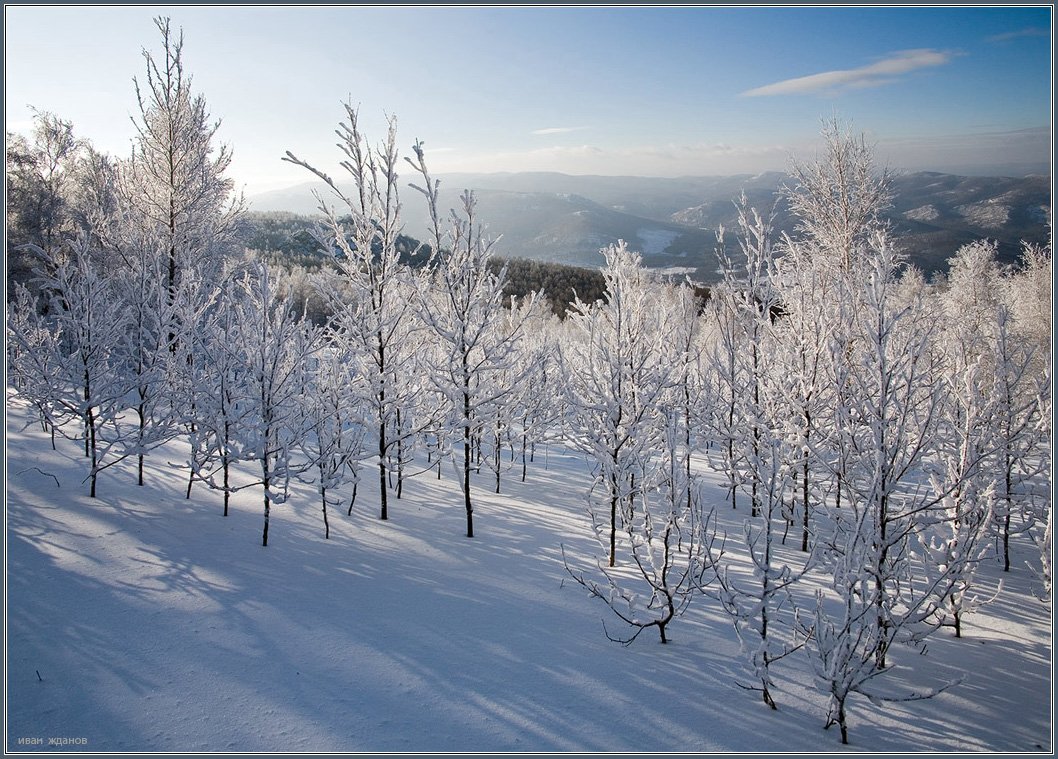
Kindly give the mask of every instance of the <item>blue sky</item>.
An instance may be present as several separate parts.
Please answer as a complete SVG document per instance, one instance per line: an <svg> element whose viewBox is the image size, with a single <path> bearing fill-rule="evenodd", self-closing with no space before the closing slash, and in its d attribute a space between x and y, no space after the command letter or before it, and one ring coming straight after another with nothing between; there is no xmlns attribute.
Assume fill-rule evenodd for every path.
<svg viewBox="0 0 1058 759"><path fill-rule="evenodd" d="M1050 6L936 7L451 7L228 7L146 6L50 7L5 6L6 127L23 132L30 122L29 104L67 119L99 148L122 157L129 152L135 101L132 77L143 77L142 47L158 54L161 40L151 18L167 14L185 33L185 64L235 154L231 173L249 194L309 179L305 171L279 161L286 149L331 172L340 160L332 135L346 98L360 105L363 126L376 141L384 134L384 113L397 115L402 147L422 138L433 171L549 171L664 176L748 173L787 168L791 156L808 156L817 147L820 119L837 115L874 141L879 159L896 169L981 173L997 166L1044 172L1050 165L1052 87L1051 10Z"/></svg>

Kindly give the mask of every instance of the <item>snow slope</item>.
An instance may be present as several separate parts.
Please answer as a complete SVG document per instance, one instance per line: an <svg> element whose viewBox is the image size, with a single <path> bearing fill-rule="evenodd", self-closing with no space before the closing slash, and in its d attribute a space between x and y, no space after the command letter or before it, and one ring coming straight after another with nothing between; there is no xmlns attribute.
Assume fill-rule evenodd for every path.
<svg viewBox="0 0 1058 759"><path fill-rule="evenodd" d="M200 486L184 501L179 444L154 454L148 485L135 487L131 468L104 471L94 501L81 481L86 469L75 442L59 440L57 453L10 390L7 407L6 612L7 751L49 749L48 738L78 739L66 748L94 751L460 751L802 752L842 750L836 730L823 731L825 698L811 689L806 665L796 657L778 667L777 713L735 684L743 671L733 630L714 603L704 599L669 627L673 642L663 647L649 630L628 648L607 641L602 628L624 633L606 608L569 579L560 561L560 543L582 565L596 549L581 502L587 483L583 461L559 446L539 455L524 485L508 474L501 495L489 494L489 476L479 476L474 540L463 537L464 515L448 470L440 482L430 472L408 482L387 523L376 519L377 491L367 482L352 516L331 514L331 540L325 541L312 486L298 486L289 504L274 508L268 548L259 546L262 517L258 490L243 490L224 519L219 496ZM1032 597L1031 547L1019 543L1017 564L994 604L967 618L962 641L943 630L931 640L926 656L897 651L912 684L934 685L964 670L966 681L932 700L877 707L855 697L850 719L851 751L1049 751L1051 747L1051 608ZM991 563L981 572L992 589L1000 572ZM720 511L732 535L741 515ZM707 492L719 503L724 490L712 484Z"/></svg>

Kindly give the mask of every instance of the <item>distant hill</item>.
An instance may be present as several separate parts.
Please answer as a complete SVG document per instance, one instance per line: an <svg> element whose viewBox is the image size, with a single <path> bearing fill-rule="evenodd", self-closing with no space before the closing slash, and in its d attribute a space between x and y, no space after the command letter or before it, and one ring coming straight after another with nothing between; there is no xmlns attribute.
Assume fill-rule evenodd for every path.
<svg viewBox="0 0 1058 759"><path fill-rule="evenodd" d="M776 205L779 189L789 178L781 173L711 177L656 178L585 176L533 172L441 175L441 207L454 208L463 189L474 189L479 200L478 214L493 235L501 237L497 250L501 255L584 266L602 265L599 249L622 238L644 255L644 262L652 268L689 273L703 283L716 281L715 230L722 224L729 230L735 227L735 198L744 190L751 205L767 212L775 210L775 224L779 231L792 231L791 219ZM962 244L985 237L998 241L1001 259L1010 263L1017 258L1021 241L1046 242L1051 204L1050 177L969 177L920 171L895 177L895 200L888 216L912 260L928 274L946 269L946 262ZM318 212L312 189L323 189L317 182L250 197L254 211L283 211L307 215ZM423 196L409 187L401 187L407 235L426 238L426 214Z"/></svg>

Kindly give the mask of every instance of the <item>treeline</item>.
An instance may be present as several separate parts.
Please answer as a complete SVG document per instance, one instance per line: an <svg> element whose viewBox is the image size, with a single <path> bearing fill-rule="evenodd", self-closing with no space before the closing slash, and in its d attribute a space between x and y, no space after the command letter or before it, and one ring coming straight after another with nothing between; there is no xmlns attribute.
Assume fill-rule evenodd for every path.
<svg viewBox="0 0 1058 759"><path fill-rule="evenodd" d="M293 295L296 308L305 308L316 323L322 323L327 317L318 298L314 296L308 276L325 268L333 268L335 255L341 251L332 250L329 254L315 235L325 220L321 217L311 217L285 212L252 212L246 214L241 224L240 241L247 249L276 267L287 271L294 279ZM606 297L606 288L602 273L598 270L552 262L518 258L505 258L498 254L489 261L490 269L495 276L506 266L506 276L503 294L520 301L534 293L541 293L554 314L564 318L569 307L577 296L589 303ZM406 235L400 235L397 242L400 263L419 269L428 263L431 248ZM698 294L703 300L708 297L708 288L701 287ZM348 224L351 217L345 216L338 221Z"/></svg>

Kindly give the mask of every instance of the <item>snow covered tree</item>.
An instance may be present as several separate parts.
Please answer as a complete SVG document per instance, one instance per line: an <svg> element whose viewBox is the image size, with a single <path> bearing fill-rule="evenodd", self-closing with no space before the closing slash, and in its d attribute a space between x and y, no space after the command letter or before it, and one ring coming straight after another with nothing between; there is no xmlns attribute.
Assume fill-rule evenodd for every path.
<svg viewBox="0 0 1058 759"><path fill-rule="evenodd" d="M1052 596L1052 536L1053 514L1050 491L1050 483L1048 478L1047 486L1038 496L1040 502L1036 504L1037 520L1043 523L1044 527L1043 533L1036 540L1040 555L1040 575L1043 585L1043 599L1049 602ZM1040 393L1039 402L1039 412L1037 416L1037 431L1040 442L1040 470L1045 473L1051 471L1051 451L1050 442L1053 433L1052 418L1052 396L1050 392ZM1047 387L1051 384L1048 376Z"/></svg>
<svg viewBox="0 0 1058 759"><path fill-rule="evenodd" d="M123 445L128 439L120 426L125 397L130 389L116 349L123 336L121 306L106 278L92 263L92 249L86 234L67 244L70 252L60 256L50 274L42 277L42 291L50 294L48 326L54 331L54 337L46 338L38 332L44 323L36 319L14 322L12 335L28 361L30 352L54 350L57 354L32 356L32 369L23 364L22 372L31 372L37 394L47 392L52 397L38 400L38 409L48 414L51 428L66 436L65 423L72 417L81 421L79 438L83 436L86 457L90 459L89 480L91 497L96 497L98 473L125 458L129 451Z"/></svg>
<svg viewBox="0 0 1058 759"><path fill-rule="evenodd" d="M139 113L133 120L136 130L133 154L121 170L120 203L141 227L158 237L163 281L171 302L175 300L180 277L187 270L209 262L219 272L219 262L234 233L235 224L242 209L241 198L233 198L233 182L225 176L232 157L227 147L215 145L219 122L211 122L204 98L191 92L192 77L184 71L182 32L174 33L168 18L159 17L154 21L162 37L162 55L158 57L144 49L145 81L134 80ZM203 270L208 280L210 272Z"/></svg>
<svg viewBox="0 0 1058 759"><path fill-rule="evenodd" d="M752 689L759 690L765 703L776 709L770 665L800 647L793 641L793 610L790 586L806 572L812 557L796 570L778 560L778 533L786 511L785 498L792 492L798 469L796 453L804 444L796 412L803 344L788 336L799 324L788 319L775 282L777 274L771 241L770 223L747 205L744 195L738 204L740 260L745 263L739 268L723 247L720 251L724 281L714 290L712 312L721 339L712 352L712 368L719 381L724 405L714 411L712 426L727 448L721 466L749 486L752 500L751 517L744 522L744 537L752 568L752 579L739 577L732 564L712 560L719 584L716 594L732 621L756 682Z"/></svg>
<svg viewBox="0 0 1058 759"><path fill-rule="evenodd" d="M309 424L305 409L304 393L309 381L309 363L319 348L316 332L293 312L277 291L267 265L256 261L246 274L241 287L243 295L235 301L234 330L232 338L241 351L243 365L239 369L246 387L245 399L246 407L237 436L242 459L258 462L260 477L254 484L263 486L264 525L261 544L267 547L271 504L286 502L290 479L313 465L294 455L307 434Z"/></svg>
<svg viewBox="0 0 1058 759"><path fill-rule="evenodd" d="M759 443L757 453L749 463L750 475L757 481L760 502L758 518L747 518L743 525L743 533L752 568L751 577L739 577L734 571L734 561L722 563L719 557L710 557L709 565L716 570L718 585L715 594L730 617L756 683L750 688L760 691L764 702L773 709L777 708L772 693L774 685L770 666L801 647L795 640L793 618L796 613L790 588L811 568L811 557L796 569L778 558L778 532L786 494L794 485L795 470L790 453L784 450L785 443L781 423L773 428L768 428Z"/></svg>
<svg viewBox="0 0 1058 759"><path fill-rule="evenodd" d="M817 505L825 500L828 479L815 462L813 452L817 447L831 413L832 385L829 381L830 337L833 328L835 281L827 261L821 257L811 255L813 247L795 241L786 235L781 242L781 254L777 259L773 279L782 314L777 323L781 331L776 347L783 359L781 371L786 374L790 416L790 444L799 454L800 461L795 478L796 505L791 509L791 522L799 522L802 552L809 552L812 529L812 514Z"/></svg>
<svg viewBox="0 0 1058 759"><path fill-rule="evenodd" d="M483 429L496 423L500 404L518 378L512 375L518 346L523 335L524 317L505 309L503 301L504 269L495 274L489 265L493 252L493 241L487 239L482 225L476 214L476 200L470 191L462 193L460 211L452 211L449 243L443 250L437 247L424 283L427 291L420 299L420 316L438 343L438 362L428 367L436 390L445 400L447 425L456 446L461 443L460 480L467 520L467 537L474 537L471 490L472 448L475 436ZM425 164L421 142L415 146L418 163L428 188L431 183ZM437 218L436 196L426 192L432 217Z"/></svg>
<svg viewBox="0 0 1058 759"><path fill-rule="evenodd" d="M641 257L622 242L605 249L606 299L589 304L577 298L566 315L574 336L563 347L563 362L568 385L569 437L575 446L589 456L595 465L592 494L601 491L608 520L599 517L593 505L590 509L597 530L608 531L608 566L615 567L617 538L621 518L630 501L641 492L643 467L650 462L650 452L658 448L666 425L658 404L673 383L673 369L661 347L664 341L663 312L658 300L660 290L641 264Z"/></svg>
<svg viewBox="0 0 1058 759"><path fill-rule="evenodd" d="M32 140L9 133L6 152L7 200L7 247L8 277L29 286L35 268L43 265L47 274L54 274L54 267L65 253L67 240L75 236L78 230L74 205L78 163L85 148L84 142L75 137L72 123L50 113L34 110Z"/></svg>
<svg viewBox="0 0 1058 759"><path fill-rule="evenodd" d="M325 538L329 538L330 530L328 508L339 503L336 491L343 485L349 473L355 474L354 463L362 457L366 427L362 424L350 366L346 358L333 344L318 353L315 370L305 398L309 433L302 442L302 450L315 469L315 480L320 497L325 530Z"/></svg>
<svg viewBox="0 0 1058 759"><path fill-rule="evenodd" d="M710 465L724 475L728 483L728 494L733 509L737 507L737 491L743 480L741 450L737 443L743 427L739 403L746 397L744 364L742 360L741 329L739 325L739 311L740 299L734 273L734 267L724 247L724 229L717 230L718 245L717 254L723 263L724 281L712 287L708 311L710 319L709 346L706 358L709 366L708 375L713 382L713 395L715 402L705 419L713 443L719 447L716 452L711 444L708 449Z"/></svg>
<svg viewBox="0 0 1058 759"><path fill-rule="evenodd" d="M596 467L595 487L605 487L610 520L597 513L589 495L589 513L599 542L608 554L608 566L595 562L604 583L564 563L571 576L636 631L628 639L606 635L612 640L628 644L644 630L656 626L662 643L668 643L668 627L709 583L715 525L713 511L705 512L700 501L700 488L690 466L697 407L701 393L698 301L691 287L652 281L642 269L639 257L620 245L608 249L607 302L587 306L578 300L569 313L571 324L581 334L570 343L566 358L571 378L570 415L578 444L594 456ZM632 566L616 568L615 553L618 532L629 551ZM589 430L588 423L603 420L604 436ZM591 399L592 387L608 392L608 396ZM621 345L621 338L630 338L628 345ZM618 476L605 476L608 469Z"/></svg>
<svg viewBox="0 0 1058 759"><path fill-rule="evenodd" d="M231 494L234 488L231 476L233 467L243 455L239 447L239 431L248 422L243 418L250 410L243 346L232 339L239 334L236 311L237 303L244 297L245 271L234 266L217 285L215 296L204 302L195 298L206 291L205 285L181 288L185 296L177 300L177 322L187 331L178 339L179 351L174 360L179 370L170 374L181 381L173 394L186 408L181 420L187 428L191 450L189 461L191 476L188 487L188 498L192 480L204 481L210 488L223 492L223 516L228 516Z"/></svg>
<svg viewBox="0 0 1058 759"><path fill-rule="evenodd" d="M795 221L795 239L799 248L799 258L812 260L815 272L823 276L812 283L823 292L831 292L830 303L836 304L842 295L833 287L842 279L852 276L857 264L872 256L870 240L886 227L881 215L892 201L892 176L887 169L879 169L875 163L873 150L863 137L852 134L850 127L833 118L823 122L822 135L824 145L821 155L808 162L794 162L791 172L793 183L783 188L782 195ZM831 356L827 363L848 364L854 349L851 339L841 334L844 327L840 314L832 312L822 331L832 340L845 342L844 350ZM838 382L829 389L829 409L844 407L851 402L852 389ZM838 458L832 478L835 501L840 506L845 476L845 462ZM837 365L829 372L832 380L848 376L848 367ZM834 422L820 419L823 427Z"/></svg>
<svg viewBox="0 0 1058 759"><path fill-rule="evenodd" d="M151 255L155 240L136 233L147 230L126 229L129 236L119 250L123 265L114 270L111 279L113 289L123 308L124 329L120 342L113 347L133 390L133 407L137 421L133 439L129 441L130 452L134 450L137 457L137 485L144 485L144 458L150 450L171 438L175 428L172 410L173 404L168 392L173 381L170 375L168 329L173 313L173 305L164 286L163 274L157 257Z"/></svg>
<svg viewBox="0 0 1058 759"><path fill-rule="evenodd" d="M517 424L522 483L526 481L528 465L535 457L536 446L562 434L560 424L564 416L564 402L560 374L557 319L542 300L537 299L531 303L523 303L519 308L525 313L519 317L525 319L527 325L522 343L516 357L515 375L522 379L514 403L513 415Z"/></svg>
<svg viewBox="0 0 1058 759"><path fill-rule="evenodd" d="M828 725L839 725L843 742L847 742L847 699L856 692L875 700L893 700L868 685L891 668L886 658L893 642L919 643L940 624L938 612L972 555L961 554L942 567L917 563L913 548L922 537L949 518L942 505L946 496L963 482L947 480L941 493L924 486L943 397L934 381L937 369L928 341L933 325L911 305L897 304L895 270L899 257L886 235L877 231L843 283L839 305L847 339L833 341L838 384L847 388L846 400L836 408L837 424L832 428L829 446L840 451L845 476L846 498L841 508L829 508L819 548L832 574L836 604L820 591L814 615L801 624L808 639L805 647L820 689L829 694ZM927 697L920 693L900 700Z"/></svg>
<svg viewBox="0 0 1058 759"><path fill-rule="evenodd" d="M667 422L662 437L663 452L651 462L645 462L639 469L641 479L637 500L625 499L621 502L620 525L628 544L634 573L596 560L596 568L606 582L601 582L570 566L563 547L563 560L568 573L594 597L603 600L616 616L636 631L628 638L606 636L613 641L628 645L646 629L657 628L661 644L668 644L668 625L684 613L693 599L708 585L708 571L714 558L712 548L715 526L712 513L703 515L696 483L687 477L682 454L685 439L678 411L673 408L666 416ZM594 520L600 542L605 545L606 538L598 520Z"/></svg>
<svg viewBox="0 0 1058 759"><path fill-rule="evenodd" d="M68 421L73 411L57 401L64 390L58 366L62 360L61 336L52 318L43 314L40 299L31 295L27 286L20 282L15 282L15 299L8 304L6 321L8 378L20 396L27 400L36 410L43 430L50 433L52 449L56 448L55 429Z"/></svg>
<svg viewBox="0 0 1058 759"><path fill-rule="evenodd" d="M773 265L771 222L749 207L743 194L738 204L740 265L725 247L723 227L718 232L718 254L723 279L712 291L710 313L715 322L717 339L711 355L713 374L717 381L719 402L713 410L711 427L723 450L720 468L728 478L733 507L739 484L749 482L751 492L751 514L756 517L758 510L757 481L746 473L746 460L758 454L762 430L751 406L760 402L760 387L766 359L763 350L764 335L778 305L778 295L772 284Z"/></svg>
<svg viewBox="0 0 1058 759"><path fill-rule="evenodd" d="M320 209L326 216L326 229L317 231L317 238L344 277L345 283L321 282L321 291L331 308L335 335L345 342L345 350L360 366L360 374L366 381L363 399L373 410L377 435L381 520L389 519L387 474L396 450L411 442L415 430L408 424L409 409L416 394L413 347L406 338L415 315L413 294L407 269L402 263L398 242L402 227L398 186L398 152L396 144L396 121L391 117L386 140L376 148L371 147L360 130L357 109L346 103L346 119L336 130L345 159L340 165L354 183L356 192L348 197L331 177L289 152L284 160L306 168L325 183L338 204L337 208L320 198Z"/></svg>
<svg viewBox="0 0 1058 759"><path fill-rule="evenodd" d="M1017 266L1007 281L1005 300L1012 309L1017 333L1030 340L1037 355L1038 365L1045 366L1048 362L1052 347L1052 251L1050 241L1045 245L1025 243Z"/></svg>
<svg viewBox="0 0 1058 759"><path fill-rule="evenodd" d="M962 360L940 377L945 398L936 435L933 471L929 475L933 492L940 495L938 519L932 527L922 531L918 539L933 571L940 573L952 572L942 586L947 588L938 613L954 627L955 637L961 637L963 617L975 609L978 602L973 590L973 579L979 564L991 547L988 540L995 496L996 478L985 464L994 443L993 427L994 399L989 397L991 380L980 356L968 362Z"/></svg>
<svg viewBox="0 0 1058 759"><path fill-rule="evenodd" d="M1012 517L1021 516L1022 523L1018 531L1026 531L1042 547L1043 575L1046 586L1050 581L1050 564L1051 484L1050 471L1052 368L1051 322L1051 245L1025 244L1019 264L1005 282L1004 299L1011 318L1004 320L996 347L1000 445L999 458L1000 479L997 507L1006 550L1012 531ZM1004 549L1004 565L1009 568L1009 553ZM1036 528L1044 529L1041 536Z"/></svg>
<svg viewBox="0 0 1058 759"><path fill-rule="evenodd" d="M706 383L705 368L705 345L702 312L705 307L689 281L666 285L662 293L669 326L668 339L663 345L674 368L672 395L669 402L671 413L676 415L682 439L680 453L687 480L692 479L691 458L699 442L700 433L712 409L713 398Z"/></svg>
<svg viewBox="0 0 1058 759"><path fill-rule="evenodd" d="M866 251L871 235L882 226L880 215L890 204L892 197L892 176L888 170L877 170L874 160L874 152L862 135L854 136L849 127L835 118L824 121L821 132L824 144L823 154L809 162L794 162L792 168L793 184L784 189L783 195L796 221L795 226L799 239L813 246L819 255L826 257L842 272L849 273L857 259Z"/></svg>

